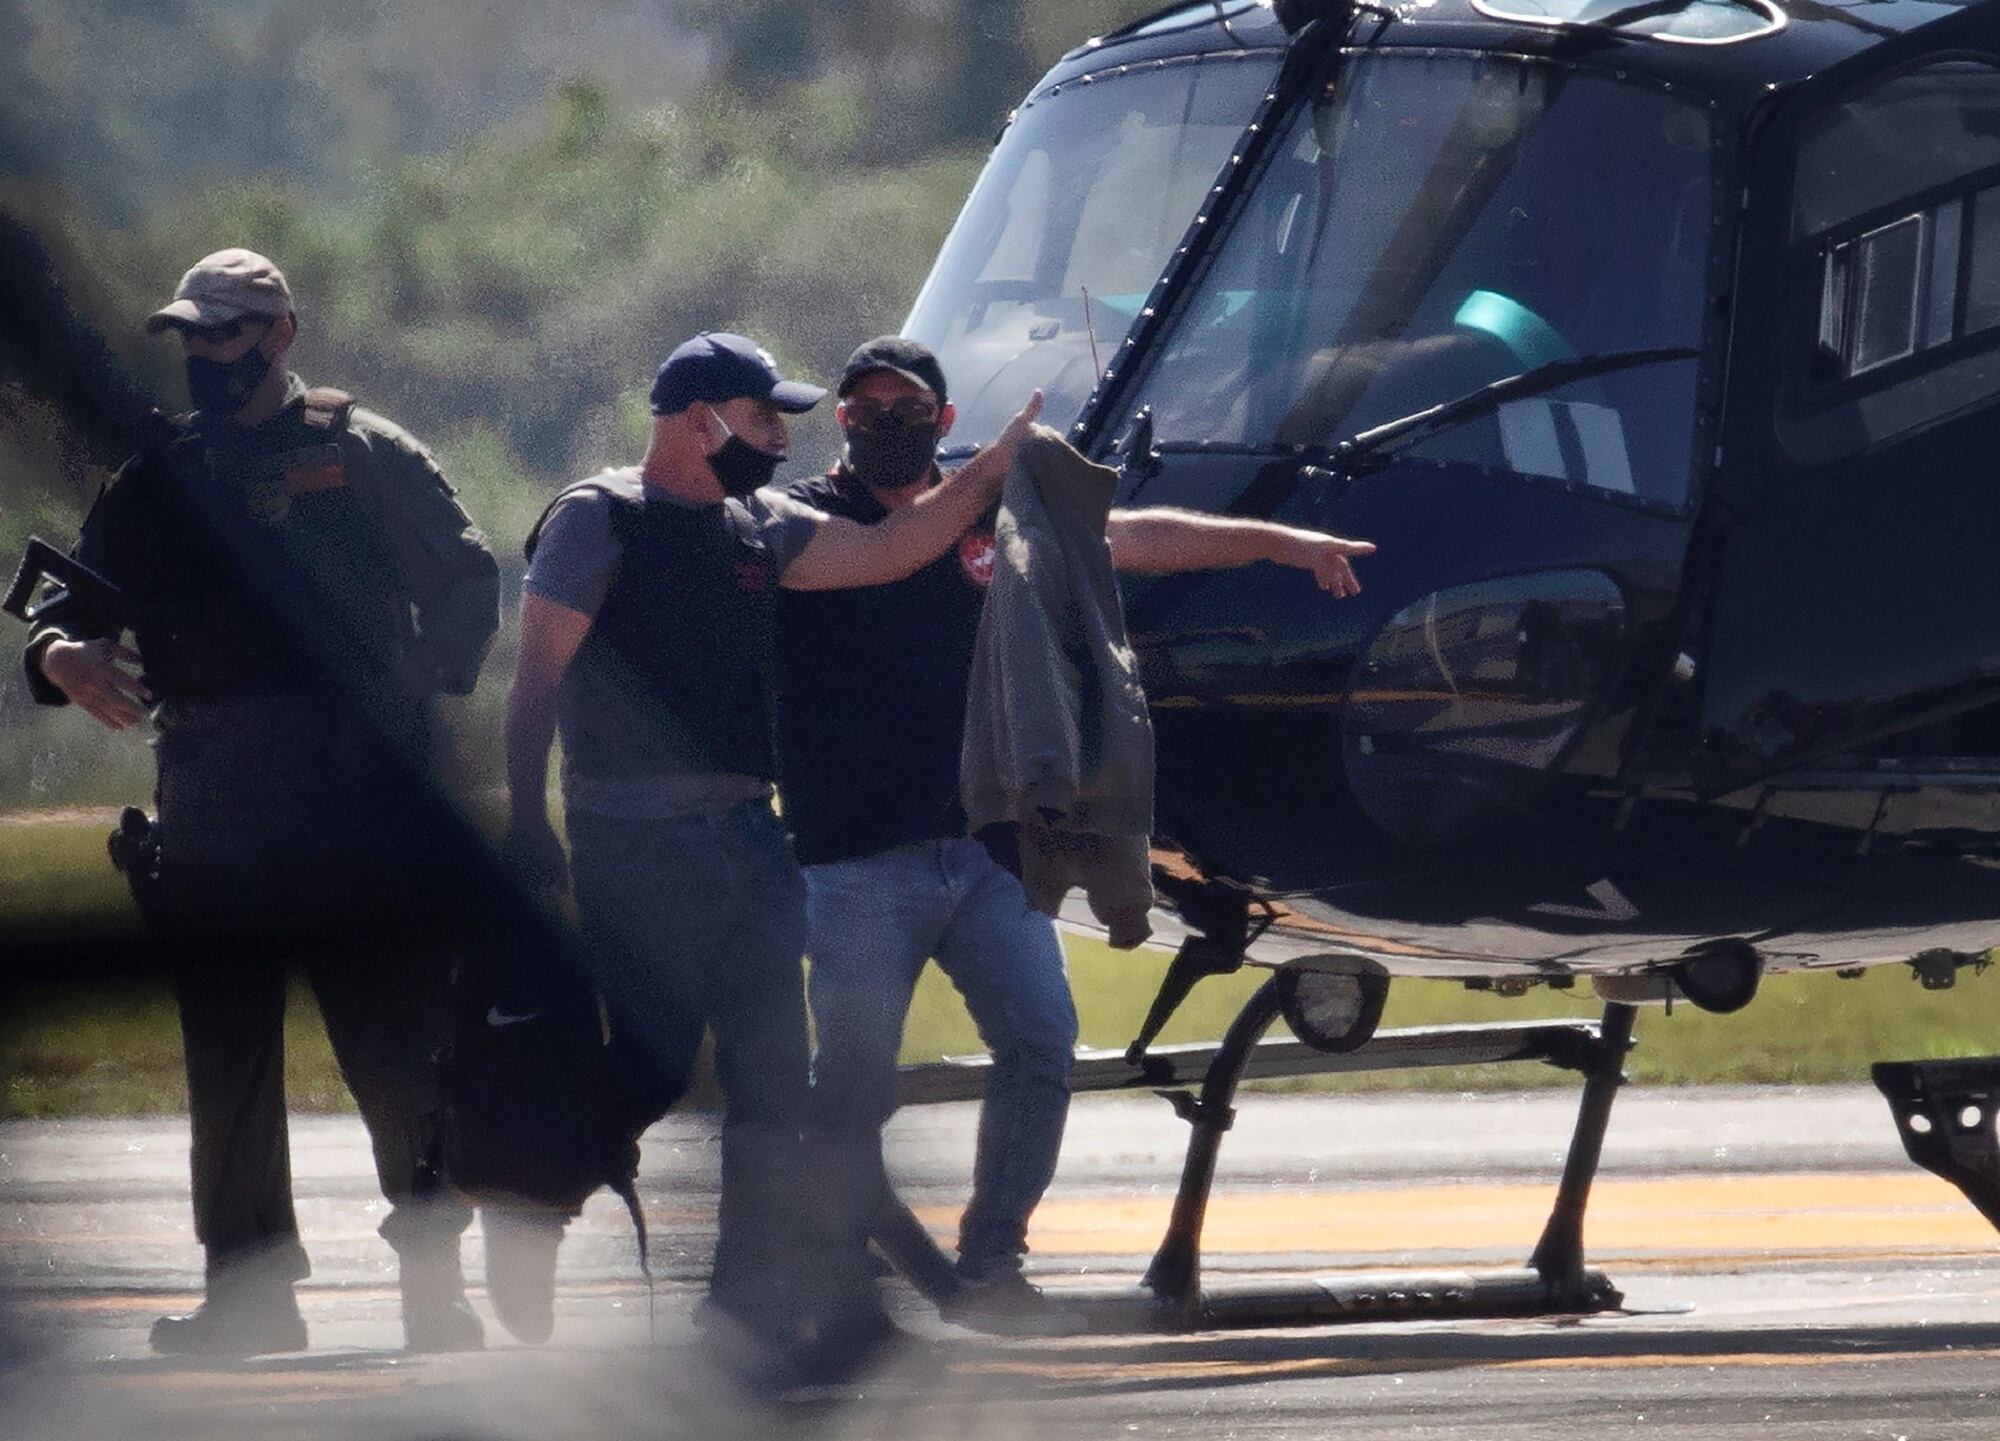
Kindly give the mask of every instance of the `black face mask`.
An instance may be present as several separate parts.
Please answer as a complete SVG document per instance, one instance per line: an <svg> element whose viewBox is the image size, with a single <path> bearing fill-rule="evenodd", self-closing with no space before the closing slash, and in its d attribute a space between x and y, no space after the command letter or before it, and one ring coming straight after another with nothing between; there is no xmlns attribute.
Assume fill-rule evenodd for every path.
<svg viewBox="0 0 2000 1441"><path fill-rule="evenodd" d="M887 415L874 428L849 430L846 441L848 466L864 483L881 489L900 490L927 478L934 463L938 434L938 424L904 424Z"/></svg>
<svg viewBox="0 0 2000 1441"><path fill-rule="evenodd" d="M241 409L269 372L272 363L259 346L253 346L234 361L222 362L191 355L185 359L186 382L191 401L198 411L214 416L231 416Z"/></svg>
<svg viewBox="0 0 2000 1441"><path fill-rule="evenodd" d="M728 438L720 449L706 458L727 496L743 498L770 484L778 467L788 458L784 454L773 455L753 447L732 432L717 414L716 419Z"/></svg>

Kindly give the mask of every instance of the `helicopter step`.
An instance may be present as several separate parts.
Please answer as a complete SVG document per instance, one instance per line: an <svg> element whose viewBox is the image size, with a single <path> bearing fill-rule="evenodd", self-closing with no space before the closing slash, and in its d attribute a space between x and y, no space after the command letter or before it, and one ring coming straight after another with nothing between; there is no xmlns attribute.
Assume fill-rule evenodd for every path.
<svg viewBox="0 0 2000 1441"><path fill-rule="evenodd" d="M1311 1075L1539 1060L1567 1067L1599 1043L1599 1023L1592 1021L1551 1020L1401 1028L1378 1031L1362 1049L1346 1053L1328 1053L1300 1040L1262 1040L1245 1055L1241 1080L1263 1080ZM1073 1092L1152 1090L1200 1084L1223 1046L1213 1042L1173 1044L1151 1048L1134 1061L1128 1051L1078 1046L1070 1083ZM898 1098L902 1104L976 1100L983 1096L992 1057L980 1053L901 1066Z"/></svg>
<svg viewBox="0 0 2000 1441"><path fill-rule="evenodd" d="M2000 1139L1996 1139L1996 1115L2000 1113L2000 1057L1877 1063L1871 1068L1874 1081L1891 1106L1903 1144L1911 1160L1954 1184L1989 1221L2000 1228Z"/></svg>
<svg viewBox="0 0 2000 1441"><path fill-rule="evenodd" d="M1357 1324L1405 1320L1446 1320L1574 1314L1618 1308L1623 1297L1599 1271L1586 1273L1594 1289L1584 1304L1553 1304L1546 1278L1532 1266L1435 1272L1324 1274L1272 1282L1252 1280L1230 1281L1205 1289L1194 1308L1169 1307L1143 1290L1068 1285L1049 1289L1065 1310L1081 1315L1092 1332L1225 1330L1312 1325Z"/></svg>

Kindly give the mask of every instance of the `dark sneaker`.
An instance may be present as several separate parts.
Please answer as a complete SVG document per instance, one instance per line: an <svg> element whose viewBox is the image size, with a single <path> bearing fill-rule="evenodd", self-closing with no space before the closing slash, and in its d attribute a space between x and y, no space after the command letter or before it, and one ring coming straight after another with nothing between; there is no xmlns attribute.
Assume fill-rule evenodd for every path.
<svg viewBox="0 0 2000 1441"><path fill-rule="evenodd" d="M568 1220L562 1213L489 1207L482 1209L486 1283L489 1302L502 1325L517 1339L532 1344L542 1343L552 1335L557 1252Z"/></svg>
<svg viewBox="0 0 2000 1441"><path fill-rule="evenodd" d="M210 1297L191 1314L162 1316L154 1322L150 1332L150 1347L159 1354L219 1357L243 1357L306 1350L308 1345L308 1330L289 1285L266 1289L224 1292Z"/></svg>
<svg viewBox="0 0 2000 1441"><path fill-rule="evenodd" d="M960 1272L958 1290L940 1306L941 1315L949 1322L988 1334L1013 1337L1058 1337L1080 1335L1089 1329L1088 1319L1079 1311L1063 1307L1030 1282L1018 1268L1004 1265L973 1273Z"/></svg>

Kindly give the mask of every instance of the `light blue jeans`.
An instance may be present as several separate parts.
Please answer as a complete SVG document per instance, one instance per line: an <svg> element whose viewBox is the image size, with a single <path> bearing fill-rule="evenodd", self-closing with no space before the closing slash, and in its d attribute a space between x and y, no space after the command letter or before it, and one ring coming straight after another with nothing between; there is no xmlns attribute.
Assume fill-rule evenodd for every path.
<svg viewBox="0 0 2000 1441"><path fill-rule="evenodd" d="M960 993L993 1059L980 1119L972 1198L960 1224L960 1270L976 1275L996 1266L1014 1266L1025 1249L1028 1219L1053 1177L1069 1103L1069 1076L1079 1027L1054 922L1031 908L1020 883L971 838L912 843L861 859L806 866L811 961L809 990L817 1041L813 1064L813 1108L822 1126L845 1134L880 1160L879 1128L895 1108L898 1054L905 1017L924 961L933 957Z"/></svg>

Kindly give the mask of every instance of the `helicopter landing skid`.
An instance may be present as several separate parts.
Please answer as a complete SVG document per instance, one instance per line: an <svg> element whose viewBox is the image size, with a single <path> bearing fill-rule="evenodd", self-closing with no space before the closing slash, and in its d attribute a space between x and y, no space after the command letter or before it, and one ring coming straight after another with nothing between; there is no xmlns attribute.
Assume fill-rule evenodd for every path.
<svg viewBox="0 0 2000 1441"><path fill-rule="evenodd" d="M1989 1221L2000 1228L2000 1141L1996 1141L1996 1111L2000 1111L2000 1057L1950 1060L1876 1063L1872 1068L1873 1079L1895 1113L1899 1134L1911 1160L1954 1184Z"/></svg>
<svg viewBox="0 0 2000 1441"><path fill-rule="evenodd" d="M1539 1061L1577 1071L1585 1078L1579 1114L1554 1205L1527 1267L1480 1272L1313 1278L1287 1283L1234 1284L1214 1291L1203 1286L1199 1245L1222 1137L1234 1121L1233 1098L1264 1033L1282 1012L1280 979L1274 976L1249 999L1215 1052L1198 1091L1159 1091L1194 1128L1171 1221L1143 1281L1152 1296L1151 1325L1171 1330L1413 1318L1582 1313L1616 1308L1623 1296L1601 1272L1585 1267L1582 1237L1584 1214L1636 1014L1630 1005L1610 1004L1601 1022L1551 1022L1528 1026L1469 1025L1380 1031L1355 1051L1318 1057L1322 1074L1462 1064L1473 1054L1481 1059ZM1063 1299L1095 1312L1098 1299L1064 1288Z"/></svg>
<svg viewBox="0 0 2000 1441"><path fill-rule="evenodd" d="M1154 1090L1191 1124L1192 1133L1169 1225L1140 1288L1062 1285L1057 1295L1095 1331L1109 1333L1429 1318L1582 1314L1619 1308L1623 1296L1601 1272L1585 1266L1582 1233L1584 1214L1637 1012L1631 1004L1611 1003L1600 1021L1547 1020L1383 1029L1352 1051L1327 1051L1295 1039L1263 1039L1284 1010L1285 976L1281 969L1253 993L1218 1044L1172 1044L1121 1051L1080 1049L1071 1076L1072 1091ZM1234 1094L1243 1079L1537 1061L1581 1074L1584 1086L1571 1144L1550 1215L1527 1266L1471 1272L1318 1277L1206 1287L1201 1272L1201 1236L1222 1138L1234 1123ZM991 1059L981 1054L901 1068L901 1098L904 1104L975 1099L982 1094Z"/></svg>

